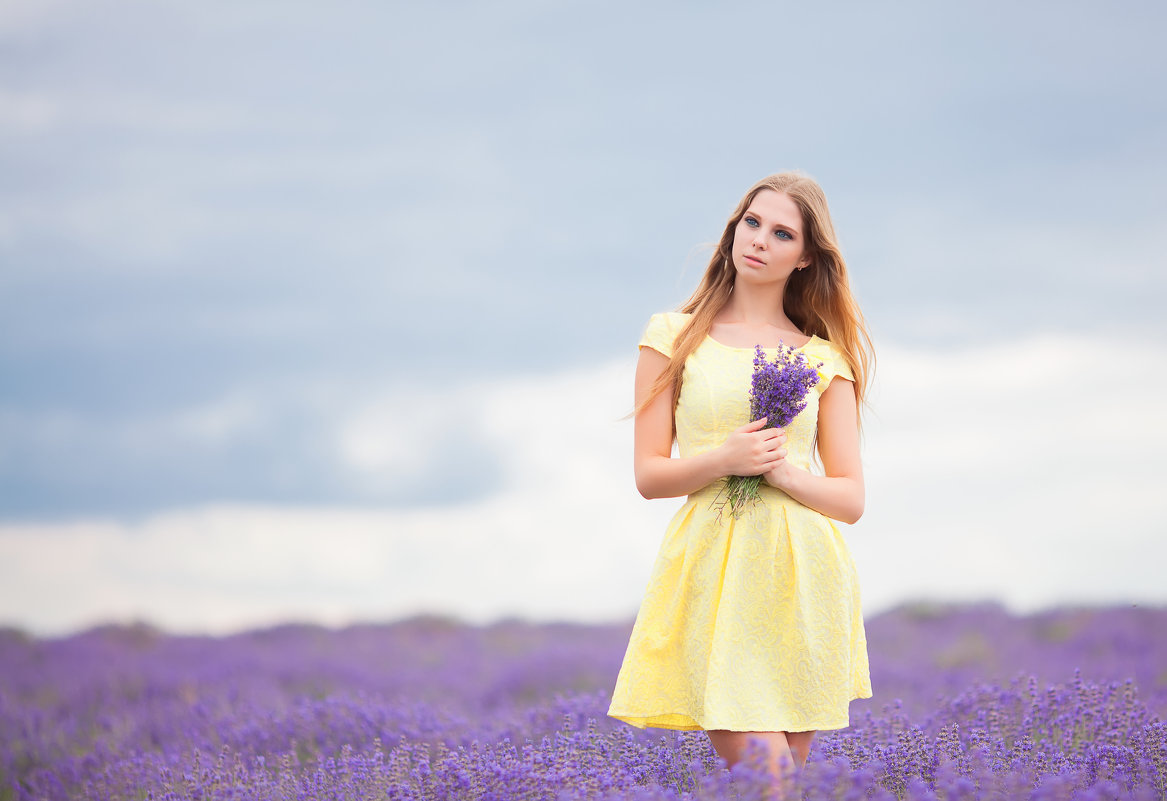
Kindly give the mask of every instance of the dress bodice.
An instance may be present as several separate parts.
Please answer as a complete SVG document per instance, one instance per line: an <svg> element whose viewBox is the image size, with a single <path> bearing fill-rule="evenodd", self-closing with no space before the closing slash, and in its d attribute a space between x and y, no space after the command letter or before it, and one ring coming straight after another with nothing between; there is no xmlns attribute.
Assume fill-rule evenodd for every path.
<svg viewBox="0 0 1167 801"><path fill-rule="evenodd" d="M675 412L677 444L680 456L689 457L719 447L732 431L748 422L750 418L749 395L755 349L727 346L707 336L686 361L679 400ZM805 355L809 364L820 372L820 381L808 392L806 408L786 427L788 458L792 465L809 470L818 418L819 398L835 375L853 380L852 374L840 351L826 340L813 336L804 346L795 350ZM640 347L649 347L667 356L672 356L673 342L691 315L672 312L653 315L640 343ZM768 358L774 358L776 348L764 349Z"/></svg>

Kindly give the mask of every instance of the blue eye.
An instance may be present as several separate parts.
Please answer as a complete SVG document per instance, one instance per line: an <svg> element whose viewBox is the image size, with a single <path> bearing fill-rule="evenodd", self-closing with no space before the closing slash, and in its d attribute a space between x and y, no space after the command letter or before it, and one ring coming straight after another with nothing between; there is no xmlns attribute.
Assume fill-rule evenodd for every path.
<svg viewBox="0 0 1167 801"><path fill-rule="evenodd" d="M756 219L751 216L747 216L743 218L747 225L751 227L758 227L758 223Z"/></svg>
<svg viewBox="0 0 1167 801"><path fill-rule="evenodd" d="M790 233L784 230L776 230L776 236L781 239L785 239L789 240L793 239Z"/></svg>

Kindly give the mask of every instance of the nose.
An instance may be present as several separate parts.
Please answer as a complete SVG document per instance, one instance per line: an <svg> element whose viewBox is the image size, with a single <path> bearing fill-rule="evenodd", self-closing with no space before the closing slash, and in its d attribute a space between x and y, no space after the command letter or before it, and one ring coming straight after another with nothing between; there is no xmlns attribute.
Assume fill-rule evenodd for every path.
<svg viewBox="0 0 1167 801"><path fill-rule="evenodd" d="M765 245L765 234L760 228L756 232L752 243L755 248L763 249Z"/></svg>

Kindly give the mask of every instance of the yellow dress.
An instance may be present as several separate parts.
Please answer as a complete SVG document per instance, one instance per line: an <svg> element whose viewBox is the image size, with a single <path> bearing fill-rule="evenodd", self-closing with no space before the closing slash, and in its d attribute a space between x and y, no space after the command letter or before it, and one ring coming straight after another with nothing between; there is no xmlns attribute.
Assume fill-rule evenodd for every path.
<svg viewBox="0 0 1167 801"><path fill-rule="evenodd" d="M763 482L760 501L733 518L727 511L720 515L711 505L723 485L723 478L689 496L668 525L631 636L607 714L633 725L685 730L796 731L839 729L849 724L848 706L851 699L871 697L868 658L856 572L848 548L834 521ZM676 416L678 453L684 458L721 446L728 434L748 421L753 349L729 347L707 337L686 362ZM807 406L787 428L787 458L800 468L809 469L820 396L834 376L854 380L839 350L816 336L799 350L820 367L821 380L809 393ZM689 314L654 314L640 343L667 356Z"/></svg>

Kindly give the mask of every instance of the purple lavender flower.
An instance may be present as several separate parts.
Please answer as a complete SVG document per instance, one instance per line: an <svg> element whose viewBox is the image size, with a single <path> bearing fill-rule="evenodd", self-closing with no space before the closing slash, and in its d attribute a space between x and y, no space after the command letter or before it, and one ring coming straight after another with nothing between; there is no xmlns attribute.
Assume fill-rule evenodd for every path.
<svg viewBox="0 0 1167 801"><path fill-rule="evenodd" d="M786 427L807 405L806 395L818 382L820 377L816 368L809 365L804 354L779 343L777 354L772 362L768 362L760 345L756 346L750 394L751 410L751 421L768 417L765 428Z"/></svg>
<svg viewBox="0 0 1167 801"><path fill-rule="evenodd" d="M808 363L804 354L780 343L773 361L768 361L761 345L756 346L749 394L750 404L750 422L766 417L764 428L786 427L807 406L807 393L818 383L820 376L816 368ZM714 502L722 512L727 505L732 516L736 518L744 508L758 500L761 476L730 476Z"/></svg>
<svg viewBox="0 0 1167 801"><path fill-rule="evenodd" d="M627 644L631 621L590 625L505 621L481 627L429 616L387 625L362 624L339 630L289 625L219 638L172 636L151 628L109 626L61 638L42 638L0 625L0 799L165 798L175 801L418 799L515 799L519 801L744 801L773 796L766 770L748 759L727 771L704 733L635 728L606 717L611 684ZM919 602L870 617L866 625L877 697L852 702L850 729L821 733L787 797L810 800L976 799L1167 800L1167 607L1069 607L1017 618L994 604L967 606Z"/></svg>

